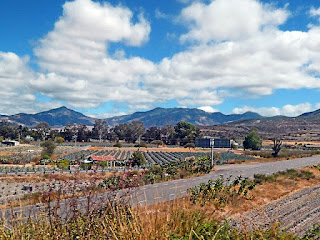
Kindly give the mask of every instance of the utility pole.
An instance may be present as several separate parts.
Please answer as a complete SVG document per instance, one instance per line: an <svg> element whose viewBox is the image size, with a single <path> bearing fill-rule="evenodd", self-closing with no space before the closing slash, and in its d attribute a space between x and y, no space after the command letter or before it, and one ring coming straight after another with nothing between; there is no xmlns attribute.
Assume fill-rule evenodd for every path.
<svg viewBox="0 0 320 240"><path fill-rule="evenodd" d="M214 138L212 138L210 139L211 151L211 162L212 168L214 165L214 154L213 150L214 146Z"/></svg>

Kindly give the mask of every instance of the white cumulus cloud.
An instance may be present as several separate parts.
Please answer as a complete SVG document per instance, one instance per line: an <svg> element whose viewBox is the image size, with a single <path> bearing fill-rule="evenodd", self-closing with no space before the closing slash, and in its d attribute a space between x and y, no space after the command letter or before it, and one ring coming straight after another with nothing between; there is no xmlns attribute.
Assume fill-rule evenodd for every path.
<svg viewBox="0 0 320 240"><path fill-rule="evenodd" d="M256 108L248 106L245 106L241 108L235 108L233 109L233 113L237 114L241 114L249 111L258 113L263 116L268 116L266 117L283 115L285 116L294 117L302 114L306 112L310 112L311 111L316 110L319 104L313 105L307 102L308 103L303 103L296 105L291 105L289 104L284 106L280 108L278 107L268 107Z"/></svg>
<svg viewBox="0 0 320 240"><path fill-rule="evenodd" d="M209 113L219 112L219 110L214 108L210 106L202 106L197 108L199 109Z"/></svg>
<svg viewBox="0 0 320 240"><path fill-rule="evenodd" d="M217 106L234 93L247 97L258 97L271 94L277 89L320 88L320 25L312 25L308 31L284 31L279 28L291 15L286 8L280 8L254 0L223 0L201 1L182 1L188 4L181 12L179 18L187 28L187 33L180 36L181 40L189 43L186 49L156 63L138 56L127 56L125 46L140 47L148 41L151 30L151 26L141 13L136 14L124 6L114 6L106 2L96 2L89 0L75 0L63 4L63 13L49 33L40 39L34 51L40 71L30 70L28 57L20 57L13 53L0 53L0 82L3 87L0 91L2 104L0 110L3 113L44 108L45 103L38 103L35 99L35 92L49 97L57 104L61 101L74 108L94 108L108 101L128 103L128 110L144 109L169 100L176 100L180 106ZM308 106L288 106L280 108L264 108L265 115L294 115L302 108L304 113ZM114 52L109 52L111 43L120 43L120 47ZM311 9L310 14L319 19L319 9Z"/></svg>
<svg viewBox="0 0 320 240"><path fill-rule="evenodd" d="M274 9L269 5L264 5L255 0L214 0L208 5L200 2L196 2L184 9L181 14L181 19L187 23L190 30L187 34L181 36L181 41L190 40L196 40L202 42L207 42L213 40L221 41L222 40L237 40L253 36L259 32L264 28L277 26L285 22L288 16L287 11L282 9Z"/></svg>

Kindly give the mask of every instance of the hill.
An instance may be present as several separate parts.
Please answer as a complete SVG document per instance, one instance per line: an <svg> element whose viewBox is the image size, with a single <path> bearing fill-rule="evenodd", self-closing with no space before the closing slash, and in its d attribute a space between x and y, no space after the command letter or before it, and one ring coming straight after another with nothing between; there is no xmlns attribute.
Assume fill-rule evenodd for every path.
<svg viewBox="0 0 320 240"><path fill-rule="evenodd" d="M48 122L50 126L55 127L60 127L64 126L69 123L75 123L82 124L90 126L93 126L95 119L88 117L83 114L67 108L66 107L62 107L54 109L48 111L32 114L21 113L5 117L11 122L28 126L29 127L33 127L38 123L43 121Z"/></svg>
<svg viewBox="0 0 320 240"><path fill-rule="evenodd" d="M210 127L205 127L202 129L207 135L211 135L223 137L244 137L252 128L256 128L261 136L265 138L282 137L280 138L289 140L298 141L320 141L320 110L316 110L316 111L305 113L297 117L287 117L281 116L264 118L252 120L244 120L227 123Z"/></svg>
<svg viewBox="0 0 320 240"><path fill-rule="evenodd" d="M152 110L144 112L137 112L127 115L114 117L106 119L106 120L111 127L121 123L128 123L135 120L142 121L147 128L153 126L161 127L169 124L171 125L175 125L182 120L187 121L199 126L210 125L214 125L244 119L258 119L263 117L258 114L250 112L242 114L237 114L225 115L219 112L213 113L208 113L199 109L183 108L156 108ZM9 116L2 116L10 122L32 127L38 123L44 121L49 123L53 127L62 127L69 123L75 123L93 126L96 119L86 116L79 112L63 107L62 107L34 114L21 113Z"/></svg>
<svg viewBox="0 0 320 240"><path fill-rule="evenodd" d="M202 110L197 109L193 108L156 108L150 111L142 112L138 112L131 114L122 116L114 117L106 119L109 125L114 126L121 123L127 123L135 120L142 121L145 125L147 127L155 126L160 127L167 125L175 125L181 120L190 122L198 126L210 125L214 125L243 119L258 119L263 117L256 113L249 112L242 114L237 114L225 115L219 112L213 113L208 113Z"/></svg>

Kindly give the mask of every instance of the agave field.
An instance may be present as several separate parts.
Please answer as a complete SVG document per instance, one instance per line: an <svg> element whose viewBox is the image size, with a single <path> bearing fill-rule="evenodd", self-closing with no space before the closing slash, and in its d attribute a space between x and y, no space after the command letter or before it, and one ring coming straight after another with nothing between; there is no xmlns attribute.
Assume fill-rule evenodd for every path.
<svg viewBox="0 0 320 240"><path fill-rule="evenodd" d="M210 154L206 152L163 152L159 151L161 152L145 152L143 153L149 165L156 164L162 165L168 163L177 161L192 157L198 158L202 157L206 157ZM252 159L254 159L255 158L251 157L235 154L232 152L224 152L217 155L215 161L217 165L225 164L232 160L241 161Z"/></svg>
<svg viewBox="0 0 320 240"><path fill-rule="evenodd" d="M92 155L99 156L113 156L116 160L121 161L129 160L130 157L133 152L134 151L118 150L80 150L82 151L70 153L64 156L60 157L60 159L65 159L71 161L84 160L90 156Z"/></svg>
<svg viewBox="0 0 320 240"><path fill-rule="evenodd" d="M25 147L11 148L6 149L6 155L0 156L0 161L3 165L0 168L0 174L14 173L38 173L51 171L54 172L59 171L58 167L52 165L48 166L36 166L30 163L31 159L41 155L41 148L38 146L23 146ZM70 165L74 165L76 162L80 162L93 155L98 156L112 156L116 159L115 164L116 167L124 167L129 165L129 161L132 155L137 150L134 148L125 148L119 149L111 148L89 149L81 147L58 146L55 151L55 155L59 156L57 160L66 160L70 162ZM162 165L179 161L180 160L184 160L191 157L199 158L209 156L210 152L188 152L176 151L178 152L170 151L170 152L158 150L150 150L142 152L148 164L144 167L149 167L155 164ZM231 161L243 161L248 159L252 159L255 157L249 156L238 155L232 152L223 152L215 155L215 164L225 164Z"/></svg>

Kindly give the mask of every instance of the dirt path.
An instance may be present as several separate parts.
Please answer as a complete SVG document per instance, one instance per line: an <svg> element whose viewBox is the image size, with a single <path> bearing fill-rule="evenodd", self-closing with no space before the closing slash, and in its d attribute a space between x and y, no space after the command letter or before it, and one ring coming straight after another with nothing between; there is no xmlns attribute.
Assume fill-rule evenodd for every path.
<svg viewBox="0 0 320 240"><path fill-rule="evenodd" d="M272 202L259 209L248 212L234 218L235 220L234 225L239 228L268 227L274 223L282 223L281 228L286 229L298 236L303 236L307 230L312 229L314 224L320 224L320 185L312 187L306 188Z"/></svg>

